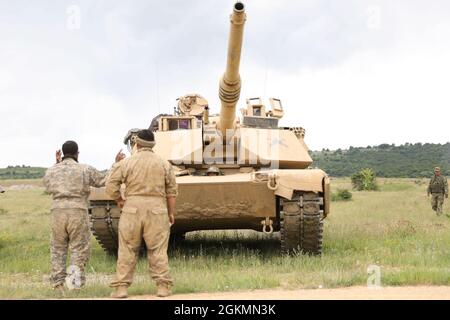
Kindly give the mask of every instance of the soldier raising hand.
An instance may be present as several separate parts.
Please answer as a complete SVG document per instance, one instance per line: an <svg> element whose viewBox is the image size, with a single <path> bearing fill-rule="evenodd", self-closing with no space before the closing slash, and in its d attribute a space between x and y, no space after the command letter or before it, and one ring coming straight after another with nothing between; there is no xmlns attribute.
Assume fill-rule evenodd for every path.
<svg viewBox="0 0 450 320"><path fill-rule="evenodd" d="M66 260L69 247L71 251L71 266L77 270L79 278L78 283L79 287L83 286L85 282L84 270L90 254L90 239L91 235L89 227L88 208L88 198L90 191L90 187L100 187L104 185L106 173L102 173L90 166L78 163L79 152L77 143L73 141L66 141L62 147L62 155L60 149L56 153L56 164L48 169L44 177L44 184L48 193L52 195L53 199L51 210L52 215L51 260L52 269L51 276L51 281L54 288L63 291L66 277Z"/></svg>

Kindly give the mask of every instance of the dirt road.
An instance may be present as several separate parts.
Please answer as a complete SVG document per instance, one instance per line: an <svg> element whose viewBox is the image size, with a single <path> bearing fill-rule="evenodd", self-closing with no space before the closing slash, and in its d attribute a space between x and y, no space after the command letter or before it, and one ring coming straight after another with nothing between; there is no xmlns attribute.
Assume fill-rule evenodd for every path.
<svg viewBox="0 0 450 320"><path fill-rule="evenodd" d="M287 290L278 289L270 290L260 290L212 293L179 294L169 297L173 300L254 300L258 299L263 300L273 299L276 300L310 300L315 299L332 300L336 299L343 300L355 299L362 300L369 300L373 299L380 300L392 300L399 299L403 300L414 299L422 300L435 299L441 299L450 300L450 286L424 286L402 287L391 287L371 288L360 286L362 287L354 287L331 289L309 289ZM160 299L153 295L144 295L142 296L133 296L129 299Z"/></svg>

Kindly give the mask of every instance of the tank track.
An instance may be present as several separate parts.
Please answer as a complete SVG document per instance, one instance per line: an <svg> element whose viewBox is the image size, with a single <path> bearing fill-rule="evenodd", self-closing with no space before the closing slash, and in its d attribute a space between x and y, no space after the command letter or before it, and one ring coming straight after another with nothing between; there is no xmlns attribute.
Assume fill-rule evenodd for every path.
<svg viewBox="0 0 450 320"><path fill-rule="evenodd" d="M281 247L281 252L285 254L300 253L312 255L320 255L322 251L323 219L323 197L315 193L309 192L297 192L292 200L280 199L280 209L282 216L280 223ZM121 211L113 201L92 201L89 209L89 213L92 233L102 247L108 254L117 255L118 249L118 225ZM171 234L170 243L173 245L180 241L184 240L184 234ZM144 242L141 250L142 254L145 250Z"/></svg>
<svg viewBox="0 0 450 320"><path fill-rule="evenodd" d="M91 205L89 209L89 213L91 224L91 231L101 246L108 254L117 255L118 249L118 225L121 211L113 201L91 201Z"/></svg>
<svg viewBox="0 0 450 320"><path fill-rule="evenodd" d="M91 231L101 246L108 254L117 256L118 252L118 227L121 211L113 201L91 201L91 205L89 209L89 213L91 225ZM175 234L171 233L169 243L173 246L177 244L185 239L185 233L179 233ZM142 241L142 245L140 249L140 255L145 257L146 251L145 241Z"/></svg>
<svg viewBox="0 0 450 320"><path fill-rule="evenodd" d="M315 193L309 192L296 192L292 200L280 199L280 208L282 216L280 223L281 249L283 254L292 254L299 253L311 255L320 255L322 252L323 226L323 197Z"/></svg>

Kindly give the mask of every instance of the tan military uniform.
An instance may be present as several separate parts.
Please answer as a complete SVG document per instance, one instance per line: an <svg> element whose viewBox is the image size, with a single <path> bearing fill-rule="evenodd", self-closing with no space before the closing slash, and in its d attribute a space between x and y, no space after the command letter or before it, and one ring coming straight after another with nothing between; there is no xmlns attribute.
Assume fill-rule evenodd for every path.
<svg viewBox="0 0 450 320"><path fill-rule="evenodd" d="M170 164L154 153L151 148L141 148L128 159L123 160L114 166L106 184L106 192L114 199L120 199L120 187L123 182L126 186L125 193L126 200L119 223L119 247L116 280L111 283L112 287L131 285L141 243L143 237L147 248L147 253L151 275L157 284L172 284L172 279L169 273L167 250L170 231L166 198L177 195L177 187L174 173Z"/></svg>
<svg viewBox="0 0 450 320"><path fill-rule="evenodd" d="M85 283L84 269L90 255L90 239L91 235L89 225L89 220L87 211L88 207L88 198L90 191L90 186L99 187L104 185L106 175L87 165L80 164L70 158L68 158L48 169L44 177L44 184L48 193L52 194L53 202L51 209L52 215L51 258L52 269L51 280L54 287L64 283L66 276L66 261L68 249L70 248L71 254L71 264L79 268L81 279L81 284Z"/></svg>

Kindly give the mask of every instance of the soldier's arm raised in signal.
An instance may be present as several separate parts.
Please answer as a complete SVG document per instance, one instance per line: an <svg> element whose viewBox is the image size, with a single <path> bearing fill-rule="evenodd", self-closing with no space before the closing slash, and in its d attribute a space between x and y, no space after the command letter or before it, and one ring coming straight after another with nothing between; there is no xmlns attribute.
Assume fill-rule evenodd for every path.
<svg viewBox="0 0 450 320"><path fill-rule="evenodd" d="M46 172L43 179L43 183L45 187L47 193L50 193L50 169L49 167L46 171Z"/></svg>
<svg viewBox="0 0 450 320"><path fill-rule="evenodd" d="M113 165L112 169L107 177L105 187L106 185L106 193L112 198L116 201L121 200L121 196L120 189L121 185L123 182L123 168L124 160Z"/></svg>
<svg viewBox="0 0 450 320"><path fill-rule="evenodd" d="M105 172L101 172L90 166L88 166L89 184L94 187L101 187L105 186L107 179L110 174L118 164L119 162L125 158L125 154L122 153L121 149L118 154L115 157L115 162L112 167L111 170Z"/></svg>
<svg viewBox="0 0 450 320"><path fill-rule="evenodd" d="M108 172L101 172L94 168L90 166L87 166L87 174L89 178L89 186L96 187L101 187L105 185L106 179Z"/></svg>

